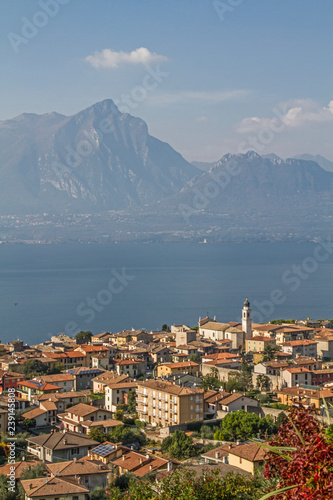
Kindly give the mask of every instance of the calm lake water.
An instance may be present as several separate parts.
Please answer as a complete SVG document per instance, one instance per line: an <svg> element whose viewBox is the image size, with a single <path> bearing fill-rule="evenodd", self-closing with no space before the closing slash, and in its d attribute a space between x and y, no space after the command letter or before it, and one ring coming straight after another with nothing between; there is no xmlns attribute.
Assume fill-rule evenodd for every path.
<svg viewBox="0 0 333 500"><path fill-rule="evenodd" d="M327 253L326 259L319 262L316 255L324 256L325 248L316 254L316 243L249 243L197 244L171 243L148 245L127 244L107 246L103 245L0 245L0 338L3 343L18 338L32 344L49 339L52 334L90 330L95 333L133 328L137 329L158 330L163 324L184 323L194 327L200 317L209 315L223 322L239 320L243 303L247 296L250 301L255 321L263 322L278 318L333 318L333 255Z"/></svg>

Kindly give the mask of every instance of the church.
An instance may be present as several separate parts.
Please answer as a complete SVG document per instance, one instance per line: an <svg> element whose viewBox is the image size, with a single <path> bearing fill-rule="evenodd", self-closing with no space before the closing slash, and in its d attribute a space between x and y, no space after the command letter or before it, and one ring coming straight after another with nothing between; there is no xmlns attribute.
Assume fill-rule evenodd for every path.
<svg viewBox="0 0 333 500"><path fill-rule="evenodd" d="M245 341L252 336L252 319L251 315L250 302L246 299L243 306L242 313L242 323L235 322L221 323L208 317L203 319L204 320L199 319L199 335L203 338L215 341L230 340L232 343L232 349L245 350Z"/></svg>

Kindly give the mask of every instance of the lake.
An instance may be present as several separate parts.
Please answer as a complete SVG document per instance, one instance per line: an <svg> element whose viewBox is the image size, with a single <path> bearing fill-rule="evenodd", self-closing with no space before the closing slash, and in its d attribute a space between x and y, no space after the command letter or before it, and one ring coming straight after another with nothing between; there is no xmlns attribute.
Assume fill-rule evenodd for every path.
<svg viewBox="0 0 333 500"><path fill-rule="evenodd" d="M160 329L163 323L196 325L199 318L208 315L222 322L239 321L245 297L250 300L254 322L264 322L279 318L303 319L307 317L328 319L333 318L333 250L317 243L224 243L216 244L171 243L167 244L71 245L0 245L0 299L1 331L0 338L3 343L18 338L32 344L49 339L51 335L63 332L73 334L80 330L90 330L96 334L105 331L115 332L130 328L153 330Z"/></svg>

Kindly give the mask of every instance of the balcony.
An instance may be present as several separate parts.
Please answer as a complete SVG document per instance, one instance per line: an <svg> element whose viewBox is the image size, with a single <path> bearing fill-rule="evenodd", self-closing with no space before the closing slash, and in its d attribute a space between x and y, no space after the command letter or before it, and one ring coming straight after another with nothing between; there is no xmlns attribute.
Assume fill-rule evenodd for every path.
<svg viewBox="0 0 333 500"><path fill-rule="evenodd" d="M40 450L37 449L33 447L29 446L27 446L27 452L32 454L36 456L40 459Z"/></svg>

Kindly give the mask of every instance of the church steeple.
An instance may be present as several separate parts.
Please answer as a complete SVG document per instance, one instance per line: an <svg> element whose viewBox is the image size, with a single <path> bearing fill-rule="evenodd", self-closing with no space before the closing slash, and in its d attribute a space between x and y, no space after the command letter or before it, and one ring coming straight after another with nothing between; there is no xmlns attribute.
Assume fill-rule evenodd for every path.
<svg viewBox="0 0 333 500"><path fill-rule="evenodd" d="M251 314L250 303L246 297L242 311L242 329L245 333L245 338L248 338L252 336L252 321Z"/></svg>

